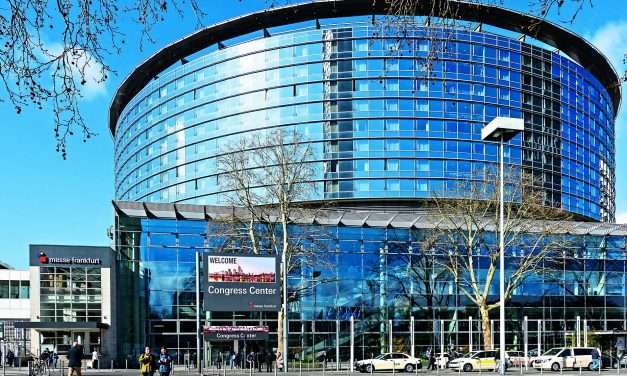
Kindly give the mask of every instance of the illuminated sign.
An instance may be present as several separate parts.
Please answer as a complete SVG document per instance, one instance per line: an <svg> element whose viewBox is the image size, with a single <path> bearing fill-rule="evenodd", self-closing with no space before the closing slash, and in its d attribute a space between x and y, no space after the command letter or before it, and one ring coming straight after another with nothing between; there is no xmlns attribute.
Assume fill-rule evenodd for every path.
<svg viewBox="0 0 627 376"><path fill-rule="evenodd" d="M248 256L234 255L205 255L204 260L206 273L203 290L205 295L204 304L205 310L214 311L278 311L280 307L280 286L278 280L278 261L276 257L252 255Z"/></svg>

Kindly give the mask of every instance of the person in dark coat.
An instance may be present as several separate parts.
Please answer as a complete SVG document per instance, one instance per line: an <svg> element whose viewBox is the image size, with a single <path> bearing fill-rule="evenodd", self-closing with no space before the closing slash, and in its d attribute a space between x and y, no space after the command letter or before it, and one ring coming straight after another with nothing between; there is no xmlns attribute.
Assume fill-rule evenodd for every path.
<svg viewBox="0 0 627 376"><path fill-rule="evenodd" d="M262 372L262 368L264 360L264 352L262 351L257 351L255 354L255 360L258 371L258 372Z"/></svg>
<svg viewBox="0 0 627 376"><path fill-rule="evenodd" d="M427 368L431 370L435 370L437 369L435 353L432 349L429 354L429 363Z"/></svg>
<svg viewBox="0 0 627 376"><path fill-rule="evenodd" d="M75 372L77 376L81 376L82 350L78 343L79 342L74 342L68 353L68 376L72 376Z"/></svg>
<svg viewBox="0 0 627 376"><path fill-rule="evenodd" d="M266 371L268 372L272 372L273 370L274 355L272 351L267 351L265 355Z"/></svg>

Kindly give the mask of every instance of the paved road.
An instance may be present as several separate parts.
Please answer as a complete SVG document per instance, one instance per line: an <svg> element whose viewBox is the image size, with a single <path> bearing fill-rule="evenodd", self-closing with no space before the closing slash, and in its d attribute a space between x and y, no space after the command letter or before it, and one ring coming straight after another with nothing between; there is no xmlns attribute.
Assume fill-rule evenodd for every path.
<svg viewBox="0 0 627 376"><path fill-rule="evenodd" d="M510 369L506 375L513 376L521 375L538 376L545 374L558 376L563 374L573 376L579 375L586 376L594 376L599 374L598 370L595 372L584 370L580 371L566 371L562 373L544 372L533 370L524 371L521 373L520 369ZM136 370L115 369L111 370L89 370L83 370L83 376L107 376L111 375L122 376L139 376L139 372ZM415 374L403 373L384 373L378 372L374 374L377 376L389 376L393 375L404 376L418 375L419 376L455 376L460 374L459 372L448 370L430 371L420 370ZM286 376L347 376L352 375L347 371L326 371L318 370L314 371L304 369L300 371L289 372ZM238 370L213 370L204 370L203 376L251 376L250 371ZM25 367L19 370L11 368L7 368L3 371L0 367L0 376L6 375L9 376L28 375L28 371ZM191 376L198 375L197 370L176 369L172 376ZM602 370L603 376L622 375L627 376L627 369L619 370ZM468 374L461 372L461 374L476 376L485 375L493 376L498 375L494 372L473 372ZM49 375L52 376L66 376L65 370L57 369L51 369ZM275 374L253 372L252 375L257 376L269 376ZM368 375L355 372L352 376ZM278 376L286 375L279 372Z"/></svg>

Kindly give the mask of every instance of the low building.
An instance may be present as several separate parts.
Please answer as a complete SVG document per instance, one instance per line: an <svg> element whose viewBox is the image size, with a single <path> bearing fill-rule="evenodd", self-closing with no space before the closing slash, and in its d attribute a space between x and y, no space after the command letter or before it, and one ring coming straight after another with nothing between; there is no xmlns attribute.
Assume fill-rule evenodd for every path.
<svg viewBox="0 0 627 376"><path fill-rule="evenodd" d="M7 344L7 349L13 352L17 356L23 354L25 349L30 348L30 335L29 331L15 327L15 321L26 321L30 320L30 279L28 270L17 270L6 264L0 262L0 334L2 339Z"/></svg>
<svg viewBox="0 0 627 376"><path fill-rule="evenodd" d="M112 249L108 247L52 245L31 245L29 251L30 303L30 320L16 323L16 326L30 330L32 354L37 355L46 350L62 355L66 353L74 340L81 344L86 355L96 349L102 356L104 362L116 357L116 339L114 321L115 317L116 287L115 275L116 265Z"/></svg>

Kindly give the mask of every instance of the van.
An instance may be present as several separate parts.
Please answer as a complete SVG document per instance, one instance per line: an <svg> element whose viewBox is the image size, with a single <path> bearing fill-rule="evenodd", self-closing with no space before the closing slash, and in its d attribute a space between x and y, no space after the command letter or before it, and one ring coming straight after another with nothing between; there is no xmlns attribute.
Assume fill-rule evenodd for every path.
<svg viewBox="0 0 627 376"><path fill-rule="evenodd" d="M539 369L557 371L566 368L578 369L579 368L586 368L592 371L592 351L596 348L592 347L560 347L550 349L533 361L533 367ZM601 353L599 349L596 349L600 357Z"/></svg>

